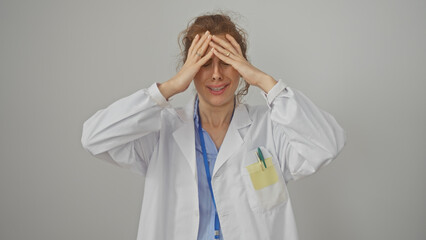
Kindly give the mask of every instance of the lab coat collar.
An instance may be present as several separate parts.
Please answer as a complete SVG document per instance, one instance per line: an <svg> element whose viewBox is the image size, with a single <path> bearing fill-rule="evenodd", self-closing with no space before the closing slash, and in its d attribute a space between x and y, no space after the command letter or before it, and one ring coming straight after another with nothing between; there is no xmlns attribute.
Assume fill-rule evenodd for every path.
<svg viewBox="0 0 426 240"><path fill-rule="evenodd" d="M219 170L240 147L244 142L243 136L241 135L240 130L247 127L251 125L252 121L248 113L246 105L242 104L237 104L235 108L233 117L229 126L226 134L219 151L214 168L212 176L215 176Z"/></svg>
<svg viewBox="0 0 426 240"><path fill-rule="evenodd" d="M247 127L252 123L247 108L244 104L237 104L235 109L234 114L227 132L219 151L214 168L212 177L214 176L219 169L232 155L244 142L244 140L240 133L240 129ZM173 136L179 147L187 160L196 180L197 179L196 172L195 138L195 133L193 115L196 96L181 110L177 112L179 117L184 124L175 131L174 130Z"/></svg>
<svg viewBox="0 0 426 240"><path fill-rule="evenodd" d="M173 132L173 137L186 159L189 165L194 176L194 180L197 181L196 168L195 140L195 134L193 116L192 114L194 109L195 97L182 109L178 109L177 114L183 123L182 125Z"/></svg>

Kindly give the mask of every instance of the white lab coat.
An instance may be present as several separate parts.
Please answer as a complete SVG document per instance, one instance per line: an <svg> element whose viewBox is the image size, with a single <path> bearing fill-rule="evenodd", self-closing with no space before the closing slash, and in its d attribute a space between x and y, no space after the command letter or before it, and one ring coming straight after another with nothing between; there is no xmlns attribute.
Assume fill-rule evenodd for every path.
<svg viewBox="0 0 426 240"><path fill-rule="evenodd" d="M316 107L308 98L279 81L266 96L267 104L260 106L237 105L230 125L218 154L212 177L212 184L224 240L243 240L294 240L298 238L291 202L286 187L288 181L312 174L335 158L345 144L345 133L332 116ZM194 100L184 108L173 108L164 98L158 90L157 83L146 89L142 89L127 97L120 99L104 109L98 111L83 124L82 145L94 156L117 164L143 175L145 179L144 193L139 225L137 240L197 240L199 213L193 113ZM278 173L278 182L255 191L247 166L257 162L255 151L260 146L266 158L272 157L273 168Z"/></svg>

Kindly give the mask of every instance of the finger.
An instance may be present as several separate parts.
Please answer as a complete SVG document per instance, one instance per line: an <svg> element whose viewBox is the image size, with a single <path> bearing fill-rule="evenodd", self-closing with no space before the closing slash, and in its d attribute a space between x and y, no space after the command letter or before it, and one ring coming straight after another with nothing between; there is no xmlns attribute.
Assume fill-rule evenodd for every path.
<svg viewBox="0 0 426 240"><path fill-rule="evenodd" d="M234 60L229 56L227 56L223 54L218 51L216 51L218 50L214 48L212 49L214 54L214 55L218 57L219 59L228 64L231 64L233 66L236 61ZM230 55L232 55L231 53Z"/></svg>
<svg viewBox="0 0 426 240"><path fill-rule="evenodd" d="M199 34L196 34L196 35L193 40L189 49L188 50L188 55L192 55L192 52L194 47L198 41L199 39Z"/></svg>
<svg viewBox="0 0 426 240"><path fill-rule="evenodd" d="M197 34L196 37L198 38L194 38L193 43L192 41L191 48L192 46L191 52L188 52L188 55L193 56L195 55L197 50L198 50L198 49L197 45L198 47L201 41L202 42L204 38L203 38L205 34Z"/></svg>
<svg viewBox="0 0 426 240"><path fill-rule="evenodd" d="M193 53L194 51L193 55L196 55L197 53L202 54L199 52L200 48L204 42L208 37L210 35L209 31L206 31L202 37L201 37L200 41L198 41L194 48Z"/></svg>
<svg viewBox="0 0 426 240"><path fill-rule="evenodd" d="M241 47L238 43L232 36L233 35L227 34L224 36L228 39L235 49L237 49L240 54L243 55L241 48Z"/></svg>
<svg viewBox="0 0 426 240"><path fill-rule="evenodd" d="M218 44L223 48L226 49L231 52L235 54L236 55L238 54L237 50L231 45L229 41L225 40L222 39L214 35L213 36L212 38L213 42L214 42Z"/></svg>
<svg viewBox="0 0 426 240"><path fill-rule="evenodd" d="M208 46L211 40L211 35L209 35L200 48L197 52L200 53L198 54L200 55L196 54L201 57L201 55L202 57L208 48Z"/></svg>
<svg viewBox="0 0 426 240"><path fill-rule="evenodd" d="M227 57L232 58L234 58L236 55L226 49L225 49L217 44L213 42L211 42L210 45L220 53ZM237 52L236 54L238 54Z"/></svg>
<svg viewBox="0 0 426 240"><path fill-rule="evenodd" d="M207 51L209 52L201 58L197 63L200 66L204 65L209 59L211 59L214 54L213 51L213 49L209 50L211 51Z"/></svg>

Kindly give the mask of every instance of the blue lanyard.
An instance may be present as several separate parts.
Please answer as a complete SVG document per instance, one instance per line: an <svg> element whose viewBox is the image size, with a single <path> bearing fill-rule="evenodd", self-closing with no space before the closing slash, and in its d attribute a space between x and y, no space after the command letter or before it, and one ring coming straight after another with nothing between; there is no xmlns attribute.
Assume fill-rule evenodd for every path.
<svg viewBox="0 0 426 240"><path fill-rule="evenodd" d="M220 237L220 224L218 215L215 201L211 183L211 178L206 149L205 144L201 123L201 117L199 112L199 108L197 109L198 113L198 122L199 120L198 128L199 136L203 155L204 163L207 179L215 210L215 226L214 224L215 232L214 239L219 239Z"/></svg>

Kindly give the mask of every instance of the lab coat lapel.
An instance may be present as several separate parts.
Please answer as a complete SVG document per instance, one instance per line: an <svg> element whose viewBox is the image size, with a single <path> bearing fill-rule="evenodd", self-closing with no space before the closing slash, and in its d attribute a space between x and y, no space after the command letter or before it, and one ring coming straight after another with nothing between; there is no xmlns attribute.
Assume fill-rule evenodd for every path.
<svg viewBox="0 0 426 240"><path fill-rule="evenodd" d="M177 111L178 116L182 120L183 124L177 129L173 133L173 137L186 159L196 180L196 165L195 142L195 134L193 116L194 106L194 102L195 98L182 109Z"/></svg>
<svg viewBox="0 0 426 240"><path fill-rule="evenodd" d="M216 160L213 172L213 177L218 170L232 155L244 142L239 130L250 125L252 121L249 116L246 106L240 103L236 108L231 122L222 144Z"/></svg>

